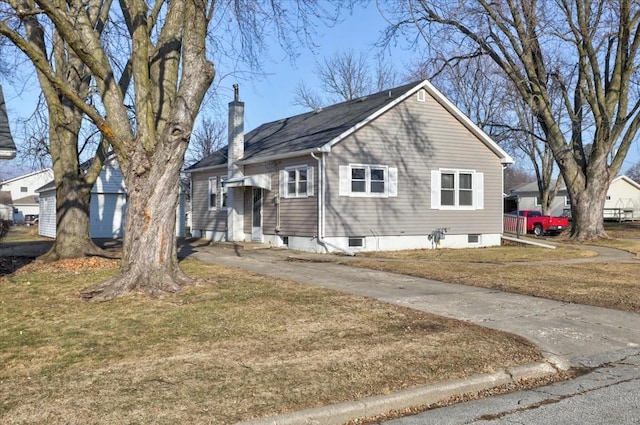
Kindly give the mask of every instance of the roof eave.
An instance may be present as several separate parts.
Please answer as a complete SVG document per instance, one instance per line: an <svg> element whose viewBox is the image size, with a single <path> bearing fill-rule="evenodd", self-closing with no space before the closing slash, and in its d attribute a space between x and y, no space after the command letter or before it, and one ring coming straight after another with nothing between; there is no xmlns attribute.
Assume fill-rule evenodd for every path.
<svg viewBox="0 0 640 425"><path fill-rule="evenodd" d="M424 88L439 103L450 113L455 117L499 157L502 164L506 165L515 163L513 158L482 130L463 113L436 88L428 80L424 80L413 87L390 103L379 109L362 121L333 139L323 146L324 151L329 151L333 146L397 105L402 102L422 88Z"/></svg>
<svg viewBox="0 0 640 425"><path fill-rule="evenodd" d="M15 149L10 149L0 148L0 159L6 160L10 160L15 158L17 154L17 150Z"/></svg>
<svg viewBox="0 0 640 425"><path fill-rule="evenodd" d="M428 81L424 80L391 102L376 111L363 120L341 134L331 140L321 147L323 152L329 152L333 146L341 141L361 128L367 125L378 117L394 107L403 101L428 83Z"/></svg>
<svg viewBox="0 0 640 425"><path fill-rule="evenodd" d="M187 169L183 170L184 173L189 174L200 172L203 172L215 170L222 168L227 168L227 163L225 162L224 164L220 164L216 165L202 167L191 169Z"/></svg>
<svg viewBox="0 0 640 425"><path fill-rule="evenodd" d="M281 154L277 154L268 156L259 156L254 158L250 158L243 160L239 160L237 164L243 165L247 165L271 161L286 159L292 158L300 156L311 155L312 153L316 153L329 152L331 148L325 145L318 147L299 151L289 152Z"/></svg>
<svg viewBox="0 0 640 425"><path fill-rule="evenodd" d="M621 180L625 181L637 189L640 190L640 184L636 182L632 179L626 175L622 175L613 179L611 183L615 182L617 180Z"/></svg>
<svg viewBox="0 0 640 425"><path fill-rule="evenodd" d="M485 144L491 150L501 159L501 163L506 164L510 164L515 162L513 158L505 151L488 135L447 98L434 86L430 82L426 81L424 83L424 87L430 95L434 97L446 110L459 120L462 124Z"/></svg>

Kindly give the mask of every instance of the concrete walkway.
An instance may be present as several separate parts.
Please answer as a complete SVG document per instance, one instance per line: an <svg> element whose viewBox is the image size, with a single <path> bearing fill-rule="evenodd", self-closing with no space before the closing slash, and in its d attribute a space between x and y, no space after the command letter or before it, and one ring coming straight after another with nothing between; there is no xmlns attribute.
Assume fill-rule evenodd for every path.
<svg viewBox="0 0 640 425"><path fill-rule="evenodd" d="M201 260L246 270L261 274L378 299L383 301L469 322L523 336L538 346L550 364L562 369L573 366L596 367L640 353L640 315L632 313L574 304L474 287L440 282L396 274L352 267L322 260L322 256L303 254L291 251L269 249L253 250L191 244L190 255ZM615 249L597 247L598 257L577 260L574 262L635 262L633 256ZM323 417L320 421L304 415L291 418L271 418L251 424L319 423L344 423Z"/></svg>

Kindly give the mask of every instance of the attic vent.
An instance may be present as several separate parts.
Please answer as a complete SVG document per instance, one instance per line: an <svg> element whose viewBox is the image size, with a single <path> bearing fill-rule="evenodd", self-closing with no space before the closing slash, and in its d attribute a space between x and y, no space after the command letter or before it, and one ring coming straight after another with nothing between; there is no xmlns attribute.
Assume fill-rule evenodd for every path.
<svg viewBox="0 0 640 425"><path fill-rule="evenodd" d="M421 102L425 102L426 100L426 91L423 89L422 89L417 92L417 101Z"/></svg>
<svg viewBox="0 0 640 425"><path fill-rule="evenodd" d="M366 99L367 101L367 98L369 97L365 96L360 98L359 97L358 102L364 102Z"/></svg>

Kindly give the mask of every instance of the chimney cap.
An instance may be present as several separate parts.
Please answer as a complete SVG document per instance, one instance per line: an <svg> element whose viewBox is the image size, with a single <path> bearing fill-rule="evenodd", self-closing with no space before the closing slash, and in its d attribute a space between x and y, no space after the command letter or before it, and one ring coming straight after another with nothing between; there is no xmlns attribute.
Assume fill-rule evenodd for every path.
<svg viewBox="0 0 640 425"><path fill-rule="evenodd" d="M234 94L234 99L236 102L239 101L239 85L237 84L233 84Z"/></svg>

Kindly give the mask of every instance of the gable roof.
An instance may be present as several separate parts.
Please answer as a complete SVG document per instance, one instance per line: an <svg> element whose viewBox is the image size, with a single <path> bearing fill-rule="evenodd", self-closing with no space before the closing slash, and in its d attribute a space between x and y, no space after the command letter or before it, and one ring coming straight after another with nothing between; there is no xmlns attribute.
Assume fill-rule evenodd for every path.
<svg viewBox="0 0 640 425"><path fill-rule="evenodd" d="M533 181L522 185L518 187L511 190L512 195L513 194L521 194L536 193L536 195L539 191L537 181ZM564 189L564 185L560 189L560 190Z"/></svg>
<svg viewBox="0 0 640 425"><path fill-rule="evenodd" d="M245 147L243 159L238 163L245 164L302 155L314 152L328 152L331 147L421 89L423 88L430 94L446 109L507 164L513 162L510 156L427 81L419 81L359 98L332 105L318 110L263 124L245 135ZM193 171L199 169L216 168L226 164L228 147L225 147L187 168L186 171Z"/></svg>
<svg viewBox="0 0 640 425"><path fill-rule="evenodd" d="M38 205L39 201L39 196L37 195L31 195L24 197L14 200L13 199L13 204L16 205Z"/></svg>
<svg viewBox="0 0 640 425"><path fill-rule="evenodd" d="M16 156L17 150L10 131L5 102L1 85L0 87L0 159L12 159Z"/></svg>
<svg viewBox="0 0 640 425"><path fill-rule="evenodd" d="M537 182L533 181L512 190L510 194L534 194L537 196L539 192ZM636 182L632 179L626 175L622 175L615 178L611 181L610 186L618 181L622 181L626 182L636 189L640 190L640 184ZM566 194L566 185L562 184L558 189L558 193Z"/></svg>
<svg viewBox="0 0 640 425"><path fill-rule="evenodd" d="M14 182L33 176L44 173L48 173L52 172L52 168L46 168L37 171L22 175L9 179L1 181L0 182L3 185Z"/></svg>
<svg viewBox="0 0 640 425"><path fill-rule="evenodd" d="M612 180L611 184L612 184L617 181L624 181L631 185L633 187L638 190L640 190L640 184L635 181L626 175L621 175Z"/></svg>

